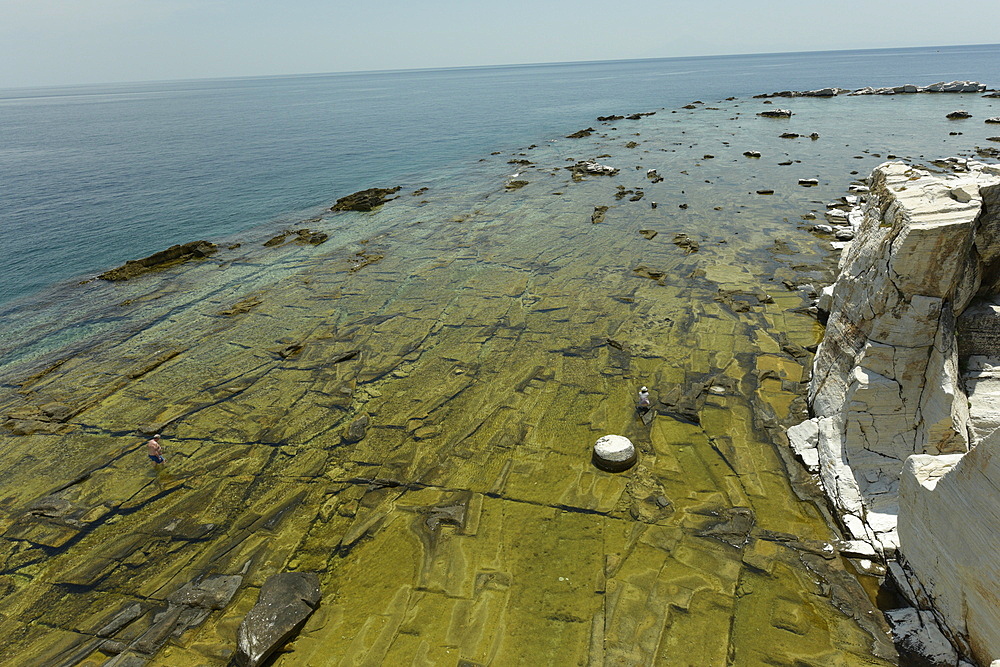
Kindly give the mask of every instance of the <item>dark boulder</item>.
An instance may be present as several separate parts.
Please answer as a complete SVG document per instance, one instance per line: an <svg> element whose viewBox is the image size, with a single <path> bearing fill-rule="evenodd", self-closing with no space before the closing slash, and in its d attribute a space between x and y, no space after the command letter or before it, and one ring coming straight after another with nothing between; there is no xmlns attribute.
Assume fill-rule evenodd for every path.
<svg viewBox="0 0 1000 667"><path fill-rule="evenodd" d="M583 138L591 135L595 131L593 127L589 127L578 131L566 136L566 138L574 139L577 138Z"/></svg>
<svg viewBox="0 0 1000 667"><path fill-rule="evenodd" d="M397 186L393 188L372 188L360 191L339 199L330 210L333 211L353 211L368 212L392 199L388 197L400 190L402 186Z"/></svg>
<svg viewBox="0 0 1000 667"><path fill-rule="evenodd" d="M237 648L229 664L233 667L255 667L262 664L278 649L294 636L317 607L321 597L318 576L314 573L303 573L289 572L276 574L268 579L262 587L256 604L247 614L239 627L237 635Z"/></svg>
<svg viewBox="0 0 1000 667"><path fill-rule="evenodd" d="M193 259L205 258L217 252L218 248L216 244L201 240L180 245L176 245L142 259L134 260L128 260L124 265L100 274L98 278L111 281L118 281L127 280L148 272L169 267Z"/></svg>
<svg viewBox="0 0 1000 667"><path fill-rule="evenodd" d="M769 110L757 113L757 116L768 118L789 118L793 115L792 111L785 109L775 109L773 110Z"/></svg>
<svg viewBox="0 0 1000 667"><path fill-rule="evenodd" d="M367 432L367 429L370 423L370 418L368 414L362 414L355 419L349 426L344 435L344 440L348 443L353 443L358 442L364 438Z"/></svg>

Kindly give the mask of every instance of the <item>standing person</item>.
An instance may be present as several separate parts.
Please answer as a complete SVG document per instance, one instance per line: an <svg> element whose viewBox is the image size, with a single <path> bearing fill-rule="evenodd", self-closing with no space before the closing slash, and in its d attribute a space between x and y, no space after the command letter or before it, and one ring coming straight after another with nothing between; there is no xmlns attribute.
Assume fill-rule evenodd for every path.
<svg viewBox="0 0 1000 667"><path fill-rule="evenodd" d="M147 443L147 452L154 465L163 464L165 460L162 454L163 454L161 443L159 441L162 436L159 434L155 434Z"/></svg>
<svg viewBox="0 0 1000 667"><path fill-rule="evenodd" d="M642 386L639 391L638 395L638 399L639 398L637 407L640 412L644 412L648 411L650 407L649 392L646 386Z"/></svg>

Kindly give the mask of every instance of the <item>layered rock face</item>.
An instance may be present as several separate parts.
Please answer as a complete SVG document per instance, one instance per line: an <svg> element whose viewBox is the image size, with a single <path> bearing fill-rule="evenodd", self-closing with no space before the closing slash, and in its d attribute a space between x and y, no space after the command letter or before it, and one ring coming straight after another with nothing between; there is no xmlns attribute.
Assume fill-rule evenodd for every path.
<svg viewBox="0 0 1000 667"><path fill-rule="evenodd" d="M1000 514L995 507L1000 487L1000 467L990 459L1000 446L995 402L983 398L1000 391L990 380L1000 363L1000 345L995 344L1000 308L989 304L989 297L1000 292L998 262L1000 255L1000 168L975 163L960 165L958 174L936 175L898 163L887 163L876 168L856 239L845 251L833 292L826 336L817 353L809 398L814 418L789 430L789 440L802 459L819 473L825 490L842 514L844 525L854 538L867 540L887 557L900 549L927 604L942 614L960 644L967 635L969 652L982 662L1000 655L1000 606L995 591L1000 589Z"/></svg>

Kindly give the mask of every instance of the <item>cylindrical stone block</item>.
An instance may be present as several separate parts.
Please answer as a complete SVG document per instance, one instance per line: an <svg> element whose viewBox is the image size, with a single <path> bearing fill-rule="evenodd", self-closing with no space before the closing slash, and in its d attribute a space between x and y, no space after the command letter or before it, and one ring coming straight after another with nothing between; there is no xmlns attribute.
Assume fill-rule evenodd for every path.
<svg viewBox="0 0 1000 667"><path fill-rule="evenodd" d="M637 460L637 452L633 444L628 438L618 435L606 435L599 439L594 446L593 457L593 464L603 470L611 472L621 472L633 466Z"/></svg>

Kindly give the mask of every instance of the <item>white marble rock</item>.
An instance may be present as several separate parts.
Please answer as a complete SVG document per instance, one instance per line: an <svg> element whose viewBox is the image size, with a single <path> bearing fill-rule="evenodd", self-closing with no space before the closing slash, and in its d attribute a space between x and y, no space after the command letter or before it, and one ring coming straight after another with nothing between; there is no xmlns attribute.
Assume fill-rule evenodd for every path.
<svg viewBox="0 0 1000 667"><path fill-rule="evenodd" d="M628 438L618 435L604 435L594 444L593 457L595 464L602 469L614 472L625 471L637 462L637 453L633 444Z"/></svg>

